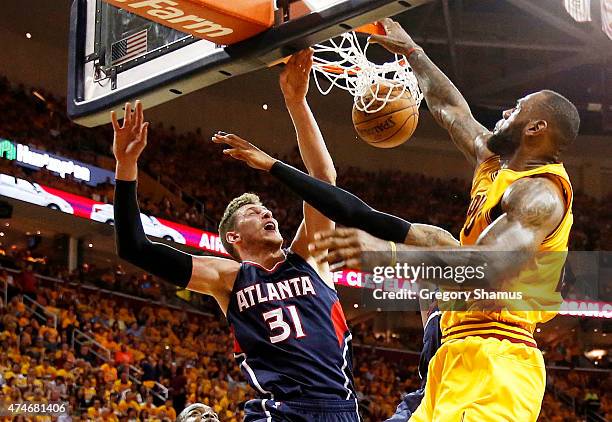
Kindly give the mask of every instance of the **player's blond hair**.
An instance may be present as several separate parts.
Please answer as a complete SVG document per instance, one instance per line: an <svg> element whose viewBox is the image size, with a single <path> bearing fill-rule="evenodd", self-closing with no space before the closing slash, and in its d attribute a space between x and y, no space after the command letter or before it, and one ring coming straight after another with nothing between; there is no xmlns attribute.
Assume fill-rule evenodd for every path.
<svg viewBox="0 0 612 422"><path fill-rule="evenodd" d="M227 252L235 259L239 261L241 260L237 252L231 243L227 242L226 235L229 231L235 230L235 215L238 209L246 205L252 204L257 205L262 205L261 201L258 195L251 193L244 193L230 201L226 208L219 224L219 232L222 244Z"/></svg>

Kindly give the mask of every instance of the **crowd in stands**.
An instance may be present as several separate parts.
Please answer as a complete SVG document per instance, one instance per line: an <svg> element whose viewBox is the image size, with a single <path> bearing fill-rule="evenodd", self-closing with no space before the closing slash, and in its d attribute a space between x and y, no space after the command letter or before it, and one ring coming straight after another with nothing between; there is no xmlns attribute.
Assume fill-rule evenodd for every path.
<svg viewBox="0 0 612 422"><path fill-rule="evenodd" d="M246 191L257 192L275 213L289 239L301 220L301 202L289 198L295 198L269 176L256 171L221 155L219 146L207 141L208 136L198 131L191 133L180 133L173 127L167 128L160 124L154 124L150 131L155 140L147 145L140 163L142 169L165 185L181 190L185 201L171 201L166 197L156 201L141 196L140 204L143 211L163 218L214 231L226 204L234 197ZM7 80L0 78L0 106L3 110L0 120L0 137L23 143L99 166L99 155L111 156L112 132L108 126L90 129L75 124L65 117L65 101L39 89L35 92L43 97L45 102L23 86L11 86ZM469 187L465 182L457 180L443 180L397 171L367 172L354 167L338 170L338 185L355 192L377 208L416 221L439 225L457 235L462 224L469 200ZM599 201L577 191L574 201L575 220L572 232L571 247L575 250L612 250L612 211L608 205L612 197ZM0 160L0 170L105 202L112 202L112 185L108 183L92 188L67 176L64 180L53 176L48 171L26 172L5 160ZM300 166L299 154L295 153L291 156L282 158L293 164ZM193 177L193 169L198 169L198 177Z"/></svg>
<svg viewBox="0 0 612 422"><path fill-rule="evenodd" d="M211 405L224 421L240 421L243 415L241 405L255 394L245 383L232 357L232 341L226 322L217 315L197 313L167 306L160 302L153 303L114 295L92 289L88 283L106 288L111 271L119 280L133 280L114 288L140 296L143 292L135 281L143 277L125 274L120 267L106 271L80 271L70 274L63 270L49 269L45 272L67 282L60 283L38 280L33 267L41 270L49 265L28 262L26 253L12 253L13 267L24 269L18 274L0 270L0 286L7 282L9 289L9 303L0 302L0 346L4 352L0 358L0 402L6 403L17 400L34 400L47 403L69 402L73 420L140 421L174 420L176 413L193 401ZM380 421L391 415L402 394L416 390L420 383L416 368L416 355L400 351L378 350L371 346L394 347L399 343L374 336L364 323L352 328L356 344L354 355L355 380L364 421ZM565 422L582 420L580 414L591 408L612 415L609 373L578 372L569 369L551 373L540 422ZM565 347L560 343L541 344L548 365L581 366L579 349ZM48 317L42 319L33 314L23 296L33 298L45 309L35 309ZM410 335L411 349L419 351L421 332ZM165 293L149 296L158 301ZM558 348L559 354L551 353Z"/></svg>
<svg viewBox="0 0 612 422"><path fill-rule="evenodd" d="M0 280L10 285L12 299L0 306L0 400L6 403L20 399L47 402L69 401L74 420L117 420L172 420L186 403L201 402L211 405L224 421L241 421L240 404L252 396L231 356L231 342L228 327L220 318L188 313L161 306L153 307L67 285L37 286L32 265L49 275L162 301L174 293L167 286L144 274L128 274L120 267L100 269L84 264L76 274L37 264L27 251L11 250L3 252L23 269L19 277L0 272ZM290 238L301 218L301 203L279 185L271 177L221 157L218 146L201 140L208 137L199 132L186 134L155 124L150 131L155 137L143 154L142 169L165 185L180 186L187 199L177 204L166 198L156 201L140 196L141 209L154 215L213 231L228 201L245 190L258 193L282 223L284 238ZM99 155L110 155L112 133L109 128L85 129L66 119L64 101L43 90L36 91L44 101L23 86L15 87L0 77L0 137L99 166ZM396 171L367 172L353 167L339 170L338 183L378 208L416 221L439 225L458 235L469 200L469 186L461 180L443 180ZM402 392L414 391L419 384L414 363L385 358L369 347L355 349L355 378L365 420L378 421L392 414ZM568 371L556 373L551 382L552 389L545 397L541 420L545 422L565 422L578 420L574 408L555 396L560 392L575 401L579 412L596 405L612 419L609 382L596 381L587 373ZM601 202L578 192L575 197L572 248L579 250L610 250L612 225L611 197ZM113 200L113 184L105 183L93 188L68 176L62 180L46 170L29 171L0 158L0 171L106 203ZM545 347L547 363L576 365L582 352L577 342L566 345ZM23 304L23 294L41 303L52 317L40 322ZM380 339L356 326L355 338L366 344L377 344ZM73 341L77 332L85 333L97 343ZM408 338L414 350L419 350L420 335L416 333ZM299 155L295 153L284 160L299 165ZM102 358L98 344L111 351L111 356ZM386 338L385 346L399 346L401 342ZM200 170L197 178L192 177L194 167Z"/></svg>

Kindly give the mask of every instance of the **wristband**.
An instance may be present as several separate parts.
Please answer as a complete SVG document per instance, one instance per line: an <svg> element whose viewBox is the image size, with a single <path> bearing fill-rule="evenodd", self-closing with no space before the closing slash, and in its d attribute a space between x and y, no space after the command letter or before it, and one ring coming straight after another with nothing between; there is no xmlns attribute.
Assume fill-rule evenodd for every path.
<svg viewBox="0 0 612 422"><path fill-rule="evenodd" d="M419 51L423 52L423 49L419 47L413 47L405 54L404 55L406 59L407 60L414 52Z"/></svg>
<svg viewBox="0 0 612 422"><path fill-rule="evenodd" d="M389 243L391 251L391 256L390 267L394 267L396 265L397 261L397 246L395 242L391 241L389 241Z"/></svg>

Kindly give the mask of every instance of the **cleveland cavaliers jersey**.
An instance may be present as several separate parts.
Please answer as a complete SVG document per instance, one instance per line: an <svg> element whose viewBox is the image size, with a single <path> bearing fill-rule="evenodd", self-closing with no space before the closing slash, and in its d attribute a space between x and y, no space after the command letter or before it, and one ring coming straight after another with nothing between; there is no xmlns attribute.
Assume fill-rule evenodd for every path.
<svg viewBox="0 0 612 422"><path fill-rule="evenodd" d="M498 155L483 162L477 169L474 176L471 193L471 201L460 239L462 245L473 245L488 226L502 214L501 203L504 194L510 185L521 178L534 177L546 177L558 183L563 193L565 204L565 212L562 220L555 230L547 236L541 244L535 257L514 277L506 281L507 287L503 284L499 290L520 291L523 297L521 301L511 300L506 303L500 300L496 307L501 311L443 312L441 327L444 340L465 336L465 325L469 325L479 332L492 331L529 343L534 343L532 337L536 324L548 321L555 316L562 302L560 287L565 260L567 255L569 234L573 221L572 209L573 195L569 177L563 165L558 163L544 165L525 171L515 171L501 167ZM511 332L505 325L510 324L515 327Z"/></svg>
<svg viewBox="0 0 612 422"><path fill-rule="evenodd" d="M255 263L246 261L242 263L231 294L227 317L234 335L234 355L250 385L264 397L276 400L290 400L298 398L356 400L353 382L351 336L336 291L329 287L306 261L298 255L289 250L285 260L268 270Z"/></svg>

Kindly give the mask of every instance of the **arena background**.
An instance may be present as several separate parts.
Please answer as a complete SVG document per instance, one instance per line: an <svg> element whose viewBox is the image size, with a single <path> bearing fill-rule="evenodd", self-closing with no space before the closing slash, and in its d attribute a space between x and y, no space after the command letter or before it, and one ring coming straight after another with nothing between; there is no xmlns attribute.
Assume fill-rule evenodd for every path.
<svg viewBox="0 0 612 422"><path fill-rule="evenodd" d="M94 409L94 400L126 417L130 406L160 418L173 416L172 402L162 403L160 396L186 395L188 400L212 404L225 421L240 420L238 404L254 394L245 386L231 358L228 328L212 301L197 295L176 295L172 288L115 259L112 227L7 198L13 209L12 218L1 220L2 267L21 272L4 271L0 277L7 288L9 304L3 298L0 367L3 400L41 395L47 400L71 399L75 417L104 418L103 410ZM612 44L594 24L578 28L559 1L540 1L538 14L524 0L489 1L450 1L445 19L444 2L436 2L398 18L466 95L478 118L491 128L503 109L528 92L549 87L568 96L580 109L583 124L579 138L566 153L566 163L576 194L572 250L611 250L612 148ZM249 189L269 200L287 234L296 229L299 201L267 177L229 161L208 140L217 129L237 133L278 156L298 164L294 131L278 87L279 69L273 68L234 78L147 111L152 128L144 161L140 200L145 213L212 233L228 199ZM4 1L0 10L0 137L108 170L114 167L110 152L112 133L108 127L89 129L73 126L65 116L67 45L69 1ZM357 140L350 120L351 98L340 91L323 98L311 85L309 100L339 171L339 182L380 208L419 221L440 224L457 234L468 202L467 191L472 171L422 106L419 126L412 140L391 151L374 149ZM607 420L612 417L610 390L610 307L601 306L599 315L561 316L541 328L536 337L550 367L548 388L541 421ZM415 369L422 330L419 315L359 310L359 288L338 288L357 341L355 367L365 417L374 421L390 415L401 394L419 385ZM112 185L105 183L93 188L69 177L62 179L47 170L26 170L2 156L0 171L61 191L102 202L112 202ZM598 303L612 302L608 277L590 299ZM131 381L140 395L120 397ZM34 363L44 353L52 369ZM141 360L152 351L157 360L148 365ZM93 356L82 345L90 341L94 337ZM27 293L42 305L37 306L21 296ZM121 383L121 371L130 367L126 382ZM38 319L24 305L40 313ZM52 278L36 278L34 272Z"/></svg>

